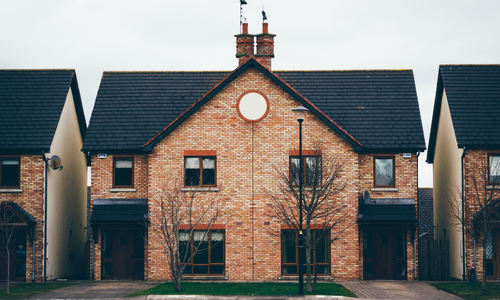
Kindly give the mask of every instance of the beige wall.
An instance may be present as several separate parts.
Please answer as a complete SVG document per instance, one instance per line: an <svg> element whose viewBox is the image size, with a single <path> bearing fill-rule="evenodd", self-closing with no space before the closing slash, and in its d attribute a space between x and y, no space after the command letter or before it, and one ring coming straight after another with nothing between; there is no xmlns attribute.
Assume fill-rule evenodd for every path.
<svg viewBox="0 0 500 300"><path fill-rule="evenodd" d="M450 276L459 279L463 278L460 274L460 269L462 262L460 242L462 238L462 230L456 219L450 211L451 201L460 206L461 200L461 157L463 150L458 148L454 129L446 94L444 90L437 133L433 167L433 172L434 176L433 183L435 238L437 240L449 240L450 246Z"/></svg>
<svg viewBox="0 0 500 300"><path fill-rule="evenodd" d="M82 274L84 270L84 254L86 215L86 191L87 171L85 154L80 151L83 142L81 136L71 88L67 96L53 140L48 157L55 155L60 157L64 168L60 171L48 168L48 221L47 228L48 232L47 239L47 280L53 280Z"/></svg>

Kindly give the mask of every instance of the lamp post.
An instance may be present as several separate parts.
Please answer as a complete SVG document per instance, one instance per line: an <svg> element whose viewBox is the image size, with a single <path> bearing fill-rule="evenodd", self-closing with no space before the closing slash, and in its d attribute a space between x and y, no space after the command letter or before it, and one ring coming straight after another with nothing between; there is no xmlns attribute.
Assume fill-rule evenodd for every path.
<svg viewBox="0 0 500 300"><path fill-rule="evenodd" d="M299 121L299 233L298 237L299 241L298 259L299 281L299 295L302 296L304 295L303 288L303 264L302 260L303 246L303 240L302 227L303 223L302 210L303 199L302 195L303 177L303 168L302 145L302 122L304 121L305 115L308 109L302 106L299 106L291 110L295 113L298 123Z"/></svg>

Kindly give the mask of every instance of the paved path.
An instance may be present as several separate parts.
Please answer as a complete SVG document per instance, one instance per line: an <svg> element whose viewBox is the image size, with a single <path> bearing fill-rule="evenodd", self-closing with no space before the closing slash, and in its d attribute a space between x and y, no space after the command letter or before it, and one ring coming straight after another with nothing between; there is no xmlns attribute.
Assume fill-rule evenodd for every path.
<svg viewBox="0 0 500 300"><path fill-rule="evenodd" d="M460 297L442 291L424 282L390 281L362 281L360 282L341 282L342 285L351 291L360 298L371 299L429 299L452 300L460 300Z"/></svg>
<svg viewBox="0 0 500 300"><path fill-rule="evenodd" d="M161 283L158 282L140 281L67 281L70 283L75 283L75 285L70 286L39 294L35 295L28 299L87 299L124 298L129 294L151 288Z"/></svg>

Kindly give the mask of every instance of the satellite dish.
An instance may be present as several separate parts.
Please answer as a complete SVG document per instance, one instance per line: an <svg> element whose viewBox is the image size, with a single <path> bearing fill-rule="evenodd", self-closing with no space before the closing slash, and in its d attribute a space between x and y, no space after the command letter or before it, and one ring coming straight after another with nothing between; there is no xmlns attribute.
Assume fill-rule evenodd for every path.
<svg viewBox="0 0 500 300"><path fill-rule="evenodd" d="M49 163L50 167L54 170L62 170L63 166L62 167L62 162L60 157L56 155L54 155L50 158Z"/></svg>
<svg viewBox="0 0 500 300"><path fill-rule="evenodd" d="M365 205L368 205L370 202L370 196L369 192L365 190L363 193L363 198Z"/></svg>

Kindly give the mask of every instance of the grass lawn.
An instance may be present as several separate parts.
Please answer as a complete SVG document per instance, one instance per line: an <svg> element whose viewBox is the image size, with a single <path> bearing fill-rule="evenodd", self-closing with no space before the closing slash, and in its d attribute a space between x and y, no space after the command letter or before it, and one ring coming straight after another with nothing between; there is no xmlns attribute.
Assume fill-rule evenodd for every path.
<svg viewBox="0 0 500 300"><path fill-rule="evenodd" d="M283 296L298 295L298 283L210 283L188 282L182 282L181 286L183 293L176 293L173 282L167 282L153 288L129 295L128 297L143 295L173 295L177 294L192 295L218 295L225 296L236 295ZM357 297L341 285L334 283L318 283L316 287L316 295L331 295ZM304 286L304 293L307 293Z"/></svg>
<svg viewBox="0 0 500 300"><path fill-rule="evenodd" d="M0 289L0 298L7 299L20 299L25 298L31 296L35 294L41 293L57 289L68 286L73 285L72 283L17 283L10 286L10 293L11 294L7 295L7 289Z"/></svg>
<svg viewBox="0 0 500 300"><path fill-rule="evenodd" d="M453 282L451 283L432 283L431 285L446 292L454 294L465 299L485 299L500 298L500 285L493 283L487 283L486 287L487 291L485 296L481 296L481 290L482 282Z"/></svg>

